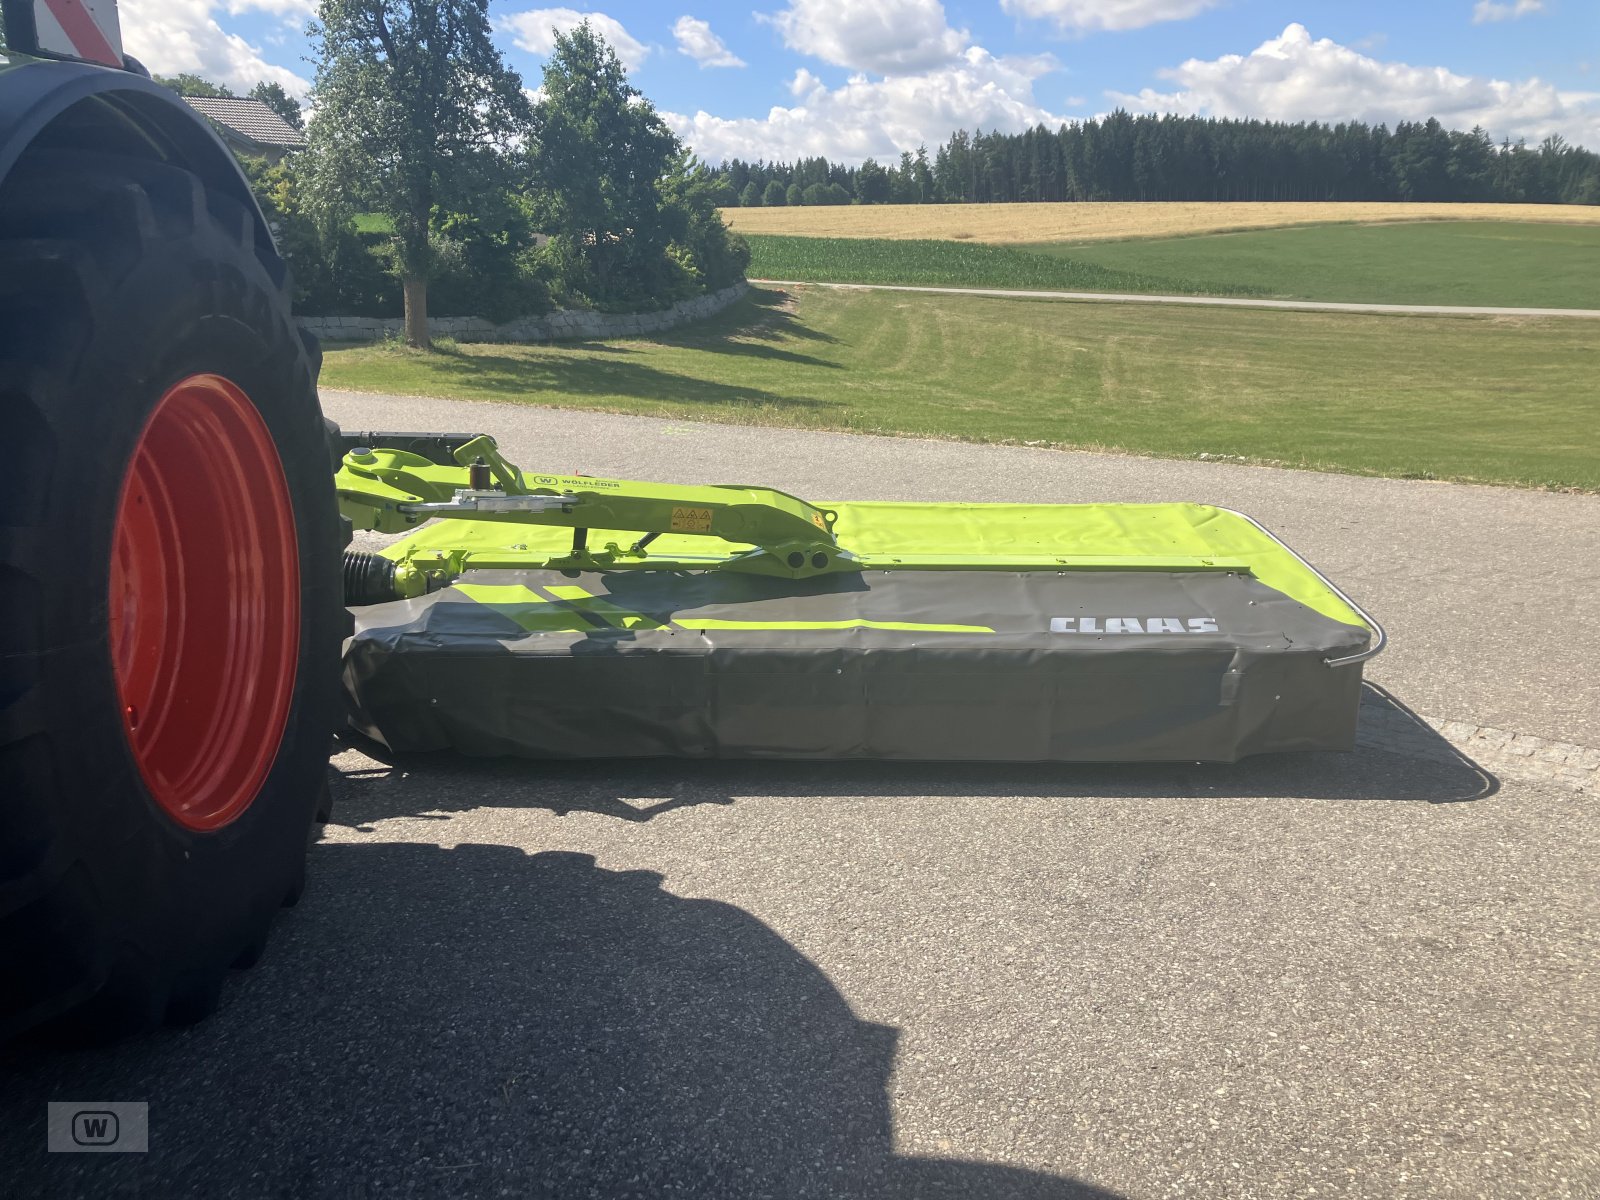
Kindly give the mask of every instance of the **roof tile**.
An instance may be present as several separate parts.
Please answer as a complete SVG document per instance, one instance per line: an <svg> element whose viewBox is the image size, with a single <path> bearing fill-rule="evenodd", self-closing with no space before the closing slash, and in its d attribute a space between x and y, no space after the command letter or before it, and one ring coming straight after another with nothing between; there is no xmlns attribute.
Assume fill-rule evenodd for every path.
<svg viewBox="0 0 1600 1200"><path fill-rule="evenodd" d="M260 145L298 148L307 145L304 136L259 99L242 98L184 97L187 103L203 115L243 137Z"/></svg>

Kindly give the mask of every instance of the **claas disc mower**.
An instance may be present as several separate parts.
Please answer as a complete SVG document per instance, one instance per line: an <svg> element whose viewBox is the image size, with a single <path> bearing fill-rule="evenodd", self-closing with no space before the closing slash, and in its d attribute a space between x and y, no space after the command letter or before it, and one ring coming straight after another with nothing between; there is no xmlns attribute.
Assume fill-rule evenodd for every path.
<svg viewBox="0 0 1600 1200"><path fill-rule="evenodd" d="M1248 516L1201 504L814 503L766 487L735 485L689 487L523 471L505 460L487 436L343 433L336 485L343 514L358 527L408 535L381 552L346 554L346 599L356 617L342 672L354 727L396 751L454 749L471 754L546 757L656 756L1031 761L1231 760L1260 751L1348 749L1354 737L1362 664L1382 646L1380 629L1342 592Z"/></svg>
<svg viewBox="0 0 1600 1200"><path fill-rule="evenodd" d="M1383 647L1383 632L1353 601L1250 518L1203 504L1054 506L813 502L759 485L679 486L520 470L485 436L340 431L323 420L316 394L319 348L292 320L286 265L234 159L205 121L122 53L112 0L0 0L0 408L8 475L0 517L0 1038L29 1027L101 1038L209 1013L228 969L256 961L276 910L299 896L311 827L326 814L329 740L344 723L397 752L451 748L473 755L1028 761L1232 760L1251 753L1351 746L1363 663ZM349 549L355 529L400 536L379 551Z"/></svg>

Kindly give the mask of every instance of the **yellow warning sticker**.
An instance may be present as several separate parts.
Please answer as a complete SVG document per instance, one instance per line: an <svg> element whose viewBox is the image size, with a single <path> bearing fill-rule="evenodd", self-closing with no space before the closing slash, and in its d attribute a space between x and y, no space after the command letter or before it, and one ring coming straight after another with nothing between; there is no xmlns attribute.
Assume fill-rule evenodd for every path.
<svg viewBox="0 0 1600 1200"><path fill-rule="evenodd" d="M826 532L826 524L822 514L813 512L811 515L811 521L816 527Z"/></svg>
<svg viewBox="0 0 1600 1200"><path fill-rule="evenodd" d="M675 506L672 510L670 520L671 531L694 533L710 533L712 526L712 511L709 507Z"/></svg>

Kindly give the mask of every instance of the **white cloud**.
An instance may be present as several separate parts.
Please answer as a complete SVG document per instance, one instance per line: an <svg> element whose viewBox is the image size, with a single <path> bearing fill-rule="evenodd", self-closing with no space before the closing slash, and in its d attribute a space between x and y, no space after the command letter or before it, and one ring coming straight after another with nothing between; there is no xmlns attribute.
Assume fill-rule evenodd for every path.
<svg viewBox="0 0 1600 1200"><path fill-rule="evenodd" d="M253 10L284 18L309 18L315 15L318 5L318 0L225 0L224 6L229 15L238 15Z"/></svg>
<svg viewBox="0 0 1600 1200"><path fill-rule="evenodd" d="M773 107L764 118L721 118L702 111L691 116L664 112L665 120L702 157L715 163L729 157L791 160L820 154L836 161L858 163L868 157L890 159L921 144L936 146L957 129L1018 131L1040 123L1053 127L1067 119L1040 106L1033 97L1033 81L1057 67L1051 57L998 58L975 46L953 64L919 74L874 80L859 74L835 90L802 68L789 86L798 103L791 107Z"/></svg>
<svg viewBox="0 0 1600 1200"><path fill-rule="evenodd" d="M790 48L838 66L881 74L897 74L921 71L956 60L970 43L969 33L949 28L940 0L789 0L788 9L762 18L775 25Z"/></svg>
<svg viewBox="0 0 1600 1200"><path fill-rule="evenodd" d="M1473 9L1472 23L1477 24L1516 19L1543 11L1543 0L1514 0L1514 3L1499 3L1494 0L1479 0Z"/></svg>
<svg viewBox="0 0 1600 1200"><path fill-rule="evenodd" d="M1215 60L1192 59L1158 74L1178 86L1168 93L1147 88L1136 94L1108 92L1108 98L1132 111L1194 113L1207 116L1326 121L1356 120L1387 123L1436 117L1449 128L1482 126L1494 136L1535 140L1553 132L1590 147L1600 146L1600 93L1563 92L1536 78L1513 82L1456 74L1445 68L1380 61L1328 39L1314 40L1298 22L1247 55L1227 55Z"/></svg>
<svg viewBox="0 0 1600 1200"><path fill-rule="evenodd" d="M1129 30L1165 22L1190 18L1218 4L1222 0L1002 0L1002 9L1016 16L1050 20L1064 33Z"/></svg>
<svg viewBox="0 0 1600 1200"><path fill-rule="evenodd" d="M580 12L570 8L561 7L532 10L506 15L497 20L497 27L510 31L515 45L522 50L541 56L548 56L555 47L554 30L567 33L586 20L607 42L630 72L637 70L651 52L651 47L632 37L620 22L607 14L596 12Z"/></svg>
<svg viewBox="0 0 1600 1200"><path fill-rule="evenodd" d="M242 93L261 81L276 82L297 98L305 99L311 83L289 69L266 62L258 48L237 35L224 32L212 14L217 5L211 0L121 0L120 15L124 49L154 73L164 75L193 73Z"/></svg>
<svg viewBox="0 0 1600 1200"><path fill-rule="evenodd" d="M702 68L713 67L745 67L744 61L732 54L706 21L686 15L680 17L674 25L673 32L680 52L694 59Z"/></svg>

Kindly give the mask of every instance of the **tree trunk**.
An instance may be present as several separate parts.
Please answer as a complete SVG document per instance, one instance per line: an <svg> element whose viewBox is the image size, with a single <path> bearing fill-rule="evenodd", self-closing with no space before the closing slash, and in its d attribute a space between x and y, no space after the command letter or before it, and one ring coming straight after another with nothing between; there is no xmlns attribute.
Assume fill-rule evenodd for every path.
<svg viewBox="0 0 1600 1200"><path fill-rule="evenodd" d="M408 346L419 349L431 349L427 309L427 284L424 278L407 277L403 279L404 319L404 340Z"/></svg>

